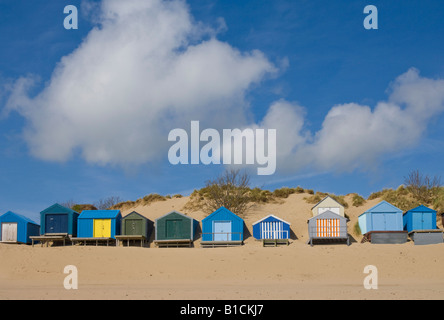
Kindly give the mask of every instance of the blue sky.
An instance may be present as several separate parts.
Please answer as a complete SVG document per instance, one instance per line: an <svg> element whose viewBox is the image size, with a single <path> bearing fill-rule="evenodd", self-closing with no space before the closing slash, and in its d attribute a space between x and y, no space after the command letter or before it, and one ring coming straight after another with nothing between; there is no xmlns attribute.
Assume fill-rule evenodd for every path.
<svg viewBox="0 0 444 320"><path fill-rule="evenodd" d="M285 101L295 108L302 107L304 111L301 136L311 136L279 163L276 175L264 177L252 175L252 184L272 189L284 186L299 186L339 194L357 192L365 196L386 187L397 188L409 171L418 169L427 174L443 176L444 139L440 124L444 119L440 79L444 79L444 24L441 14L444 4L437 0L387 1L274 1L190 0L175 8L174 15L161 2L154 8L143 7L147 15L140 18L140 26L156 30L157 24L172 16L174 24L167 21L155 38L159 47L141 46L137 41L150 42L151 33L143 34L126 44L146 54L141 62L159 56L155 63L141 66L146 72L159 74L170 69L150 69L149 65L160 65L164 62L160 48L171 33L182 36L182 28L186 29L182 51L194 46L209 54L186 64L187 71L177 82L207 60L214 66L224 54L242 53L225 67L232 79L242 79L230 86L221 78L214 81L214 89L228 90L226 94L202 98L212 87L202 93L197 89L208 80L200 79L181 96L179 87L170 88L168 95L178 99L168 100L168 111L184 115L184 123L170 118L159 118L160 127L151 126L157 118L138 123L137 118L150 117L150 113L131 105L146 98L142 93L128 105L112 106L106 100L107 93L115 91L112 79L93 93L98 102L105 100L100 108L122 118L122 109L133 115L119 126L113 117L102 120L89 114L88 97L81 97L87 88L94 88L99 78L82 76L95 65L87 65L98 59L103 66L96 71L110 70L109 77L124 74L137 96L141 78L150 86L152 78L145 78L126 60L119 69L116 63L104 64L116 57L111 54L127 36L118 34L131 30L124 20L107 24L97 16L101 9L101 1L26 1L0 0L0 100L2 112L0 120L0 212L14 211L38 220L38 212L55 203L70 200L81 203L92 203L107 196L119 196L125 200L133 200L153 192L162 194L189 193L223 171L224 166L171 166L167 158L168 140L163 133L192 120L200 120L205 124L230 128L223 114L231 114L233 123L259 125L277 101ZM366 131L354 142L360 154L346 158L332 156L322 146L321 136L338 133L326 131L326 117L335 107L353 103L358 114L368 105L373 113L381 101L397 101L410 121L409 103L421 104L423 86L434 87L438 97L414 112L413 116L428 114L413 124L387 122L402 127L387 138L393 145L364 148ZM115 156L130 151L120 145L115 149L107 130L120 137L132 130L142 149L153 152L130 153L139 160L126 156L114 162ZM79 30L63 29L63 9L69 3L79 8ZM378 7L379 30L365 30L363 9L368 3ZM326 161L307 165L299 161L305 154L317 152ZM72 119L78 115L70 111L53 117L55 108L70 110L75 108L79 98L78 113L91 122ZM54 76L54 71L66 55L71 57L62 70L60 79ZM409 98L400 97L411 82L419 93ZM34 84L24 91L17 89L20 79L32 80ZM283 127L277 132L291 140L293 133ZM413 69L411 81L396 80ZM67 88L73 89L75 96L57 94ZM103 145L109 157L93 152ZM206 47L208 39L215 39L211 51ZM67 145L65 153L58 158L57 150ZM219 123L210 117L212 113L222 116ZM249 63L255 66L242 72L241 67ZM158 17L158 22L145 22L149 17ZM136 63L137 54L130 50L132 61ZM379 126L380 116L376 117L371 124ZM127 10L119 6L111 7L111 11ZM99 41L103 51L98 53L95 45ZM75 128L65 127L65 117ZM252 50L258 50L261 56L251 56ZM187 98L190 104L174 104ZM169 55L168 59L180 58L180 54ZM151 107L146 99L143 105L149 111ZM303 116L295 111L294 118L299 120ZM89 130L96 124L102 131ZM358 132L350 130L347 134L351 137ZM126 1L138 7L139 1ZM158 100L160 104L167 98L160 96ZM400 141L400 135L411 142ZM21 100L11 99L15 93ZM68 76L78 70L80 75ZM23 105L23 99L32 101ZM202 113L202 119L195 118Z"/></svg>

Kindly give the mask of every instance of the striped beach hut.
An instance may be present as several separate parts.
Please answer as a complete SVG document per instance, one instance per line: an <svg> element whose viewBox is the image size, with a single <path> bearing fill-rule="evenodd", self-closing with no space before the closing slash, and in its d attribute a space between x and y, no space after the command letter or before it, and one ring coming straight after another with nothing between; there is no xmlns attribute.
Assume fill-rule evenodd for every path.
<svg viewBox="0 0 444 320"><path fill-rule="evenodd" d="M258 240L262 240L264 246L283 244L289 244L290 234L290 223L277 217L273 215L269 215L258 221L253 224L253 237Z"/></svg>
<svg viewBox="0 0 444 320"><path fill-rule="evenodd" d="M314 242L345 242L350 246L350 241L347 229L347 225L348 219L334 212L330 211L326 211L308 220L309 244L313 246Z"/></svg>
<svg viewBox="0 0 444 320"><path fill-rule="evenodd" d="M115 236L120 234L121 226L121 214L120 210L85 210L78 216L78 234L77 232L79 238L92 238L115 239Z"/></svg>
<svg viewBox="0 0 444 320"><path fill-rule="evenodd" d="M403 211L386 201L382 201L359 216L358 221L361 232L364 235L363 242L369 241L373 243L405 243L407 240L407 231L404 231L403 218Z"/></svg>
<svg viewBox="0 0 444 320"><path fill-rule="evenodd" d="M73 210L56 203L48 208L40 212L41 226L41 235L61 235L61 234L73 236L73 237L77 236L77 224L79 213Z"/></svg>
<svg viewBox="0 0 444 320"><path fill-rule="evenodd" d="M327 196L319 202L311 209L313 217L328 211L335 213L343 217L345 217L345 213L344 206L342 205L330 196Z"/></svg>
<svg viewBox="0 0 444 320"><path fill-rule="evenodd" d="M10 211L0 216L0 236L1 242L6 243L19 243L30 244L31 242L30 237L34 236L38 236L40 233L40 226L36 223L30 219L22 215Z"/></svg>
<svg viewBox="0 0 444 320"><path fill-rule="evenodd" d="M202 220L202 240L201 245L205 246L208 245L212 246L220 244L221 245L238 245L243 243L244 237L244 220L226 208L222 207L217 210Z"/></svg>
<svg viewBox="0 0 444 320"><path fill-rule="evenodd" d="M434 244L443 243L443 232L437 228L437 213L436 211L422 205L421 205L404 213L403 218L404 225L404 229L409 233L409 235L416 245Z"/></svg>

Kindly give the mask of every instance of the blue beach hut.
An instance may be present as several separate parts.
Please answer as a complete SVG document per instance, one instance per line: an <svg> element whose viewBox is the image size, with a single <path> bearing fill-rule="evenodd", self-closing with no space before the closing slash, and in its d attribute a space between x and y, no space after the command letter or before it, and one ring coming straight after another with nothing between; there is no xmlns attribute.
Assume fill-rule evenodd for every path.
<svg viewBox="0 0 444 320"><path fill-rule="evenodd" d="M358 221L361 232L365 237L363 238L369 240L374 243L403 243L407 241L407 232L404 232L403 217L403 211L386 201L383 201L365 212L358 217ZM374 237L373 233L377 233Z"/></svg>
<svg viewBox="0 0 444 320"><path fill-rule="evenodd" d="M403 217L404 225L404 229L410 232L417 230L433 230L437 229L436 219L437 215L436 211L422 205L418 207L410 210L404 213Z"/></svg>
<svg viewBox="0 0 444 320"><path fill-rule="evenodd" d="M218 242L228 244L241 244L244 239L244 220L229 210L224 207L223 206L202 220L202 244L211 243L216 243Z"/></svg>
<svg viewBox="0 0 444 320"><path fill-rule="evenodd" d="M14 213L10 211L0 217L0 236L1 242L8 243L18 243L31 244L30 236L38 236L40 233L40 226L36 223L30 219L22 215Z"/></svg>
<svg viewBox="0 0 444 320"><path fill-rule="evenodd" d="M437 222L436 224L437 215L436 211L422 205L421 205L404 213L403 217L404 225L404 230L406 230L416 245L437 244L443 242L443 232L437 228Z"/></svg>
<svg viewBox="0 0 444 320"><path fill-rule="evenodd" d="M373 207L362 214L358 218L359 224L362 234L365 234L372 231L403 231L403 211L400 209L385 201L382 202Z"/></svg>
<svg viewBox="0 0 444 320"><path fill-rule="evenodd" d="M78 216L78 231L77 233L79 238L110 238L115 239L115 235L120 235L121 225L121 220L122 218L120 210L85 210Z"/></svg>

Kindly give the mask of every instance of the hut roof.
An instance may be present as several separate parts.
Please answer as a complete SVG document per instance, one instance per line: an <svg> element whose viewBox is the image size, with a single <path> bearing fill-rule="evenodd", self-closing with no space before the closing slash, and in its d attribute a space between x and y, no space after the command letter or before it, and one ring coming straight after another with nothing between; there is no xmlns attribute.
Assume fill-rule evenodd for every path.
<svg viewBox="0 0 444 320"><path fill-rule="evenodd" d="M340 215L338 215L338 214L328 210L328 211L323 212L323 213L318 215L311 218L306 222L308 222L312 220L314 220L326 218L331 218L340 219L348 221L350 220Z"/></svg>
<svg viewBox="0 0 444 320"><path fill-rule="evenodd" d="M188 219L193 220L194 220L193 218L186 215L177 211L172 211L156 219L156 221L166 217L172 214L177 214Z"/></svg>
<svg viewBox="0 0 444 320"><path fill-rule="evenodd" d="M42 214L47 213L52 213L56 211L59 213L61 212L66 213L73 213L77 214L79 213L69 208L63 206L57 203L53 205L42 211L41 212Z"/></svg>
<svg viewBox="0 0 444 320"><path fill-rule="evenodd" d="M117 217L120 213L120 210L85 210L79 215L78 219L113 219Z"/></svg>
<svg viewBox="0 0 444 320"><path fill-rule="evenodd" d="M143 216L137 212L135 211L134 211L130 213L124 217L122 218L125 219L133 216L137 216L137 217L142 219L144 220L148 220L148 218L147 218L144 216Z"/></svg>
<svg viewBox="0 0 444 320"><path fill-rule="evenodd" d="M335 202L341 207L343 207L343 205L341 204L333 198L330 196L328 195L324 198L311 208L311 210L312 210L323 202L327 199L329 198Z"/></svg>
<svg viewBox="0 0 444 320"><path fill-rule="evenodd" d="M393 209L396 212L400 212L400 213L404 212L400 209L384 200L383 201L371 208L366 211L359 216L372 212L393 212L391 211L386 211L388 210L387 208ZM379 210L379 208L382 208L382 210Z"/></svg>
<svg viewBox="0 0 444 320"><path fill-rule="evenodd" d="M210 219L221 212L223 212L227 213L233 217L235 219L237 219L243 221L243 219L238 216L234 213L228 209L224 207L221 207L203 219L202 221L204 221L208 219Z"/></svg>
<svg viewBox="0 0 444 320"><path fill-rule="evenodd" d="M421 205L413 209L409 210L404 213L404 215L409 212L429 212L436 213L436 211L423 205Z"/></svg>
<svg viewBox="0 0 444 320"><path fill-rule="evenodd" d="M289 225L291 225L290 223L280 218L275 216L272 214L269 215L259 220L254 223L253 222L253 226L271 217L272 217Z"/></svg>
<svg viewBox="0 0 444 320"><path fill-rule="evenodd" d="M29 218L23 215L15 213L11 211L8 211L8 212L1 216L0 218L6 217L8 216L12 216L24 221L28 223L30 223L39 226L38 224Z"/></svg>

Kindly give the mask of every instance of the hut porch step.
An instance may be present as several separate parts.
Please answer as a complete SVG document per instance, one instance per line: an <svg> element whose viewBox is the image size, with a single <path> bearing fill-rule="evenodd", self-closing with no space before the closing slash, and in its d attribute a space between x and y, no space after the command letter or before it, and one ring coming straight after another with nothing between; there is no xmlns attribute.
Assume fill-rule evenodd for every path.
<svg viewBox="0 0 444 320"><path fill-rule="evenodd" d="M263 245L263 247L276 247L279 245L289 245L289 239L262 239Z"/></svg>

